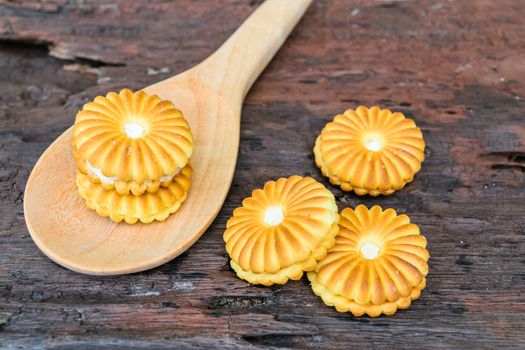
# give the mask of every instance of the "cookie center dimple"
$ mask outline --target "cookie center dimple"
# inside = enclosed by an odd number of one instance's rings
[[[264,214],[264,222],[266,225],[273,226],[279,225],[284,219],[284,214],[282,208],[277,206],[273,206],[267,208]]]
[[[365,147],[369,150],[375,152],[379,151],[382,147],[382,146],[381,142],[378,139],[372,138],[365,142]]]
[[[373,243],[369,242],[365,242],[361,245],[360,250],[361,253],[365,259],[372,260],[378,257],[380,251],[380,247]]]
[[[141,124],[135,123],[127,123],[125,124],[124,125],[124,131],[126,134],[128,138],[135,139],[142,137],[144,133],[144,128]]]

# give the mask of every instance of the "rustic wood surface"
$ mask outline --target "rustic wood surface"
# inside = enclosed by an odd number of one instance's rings
[[[0,0],[0,348],[37,347],[57,349],[74,348],[258,348],[263,346],[318,348],[525,348],[525,183],[525,2],[481,0],[402,1],[316,0],[288,41],[248,94],[242,116],[240,151],[233,185],[219,217],[193,247],[170,263],[146,272],[116,277],[93,277],[74,273],[53,263],[38,250],[27,233],[22,208],[23,191],[29,172],[43,150],[73,122],[75,112],[93,96],[125,87],[136,89],[173,75],[201,61],[227,38],[261,1],[248,0],[194,1],[140,1]],[[360,203],[382,205],[409,214],[428,239],[431,256],[427,289],[411,308],[391,317],[355,318],[325,306],[311,291],[307,279],[269,288],[251,286],[235,277],[229,266],[222,239],[225,223],[235,206],[265,181],[294,174],[311,175],[326,184],[336,195],[340,209]],[[329,185],[314,166],[311,149],[317,133],[333,115],[358,104],[386,106],[414,118],[423,131],[427,144],[427,159],[413,183],[389,198],[358,197]]]

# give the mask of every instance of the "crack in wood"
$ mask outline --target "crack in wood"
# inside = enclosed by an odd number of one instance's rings
[[[525,152],[519,151],[498,151],[496,152],[491,152],[485,153],[480,155],[481,158],[486,160],[490,162],[490,168],[497,170],[517,170],[525,173]]]
[[[205,303],[208,308],[212,310],[222,309],[226,309],[233,312],[237,310],[256,309],[260,309],[264,308],[267,310],[271,307],[276,306],[276,297],[272,296],[271,297],[259,296],[216,296],[205,299]]]
[[[124,67],[127,65],[122,62],[112,62],[96,58],[83,56],[70,52],[67,55],[63,53],[59,54],[53,49],[57,46],[55,42],[34,37],[30,37],[8,36],[0,34],[0,45],[31,47],[38,50],[45,49],[50,57],[71,63],[75,63],[92,68],[111,67]]]

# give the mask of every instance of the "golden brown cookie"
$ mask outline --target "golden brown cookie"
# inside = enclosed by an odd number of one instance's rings
[[[96,210],[97,214],[101,216],[109,216],[112,221],[119,222],[123,220],[129,224],[133,224],[140,220],[142,223],[150,223],[155,220],[159,221],[163,221],[171,214],[175,213],[180,207],[186,197],[191,185],[191,180],[192,168],[188,163],[173,179],[168,186],[160,187],[156,193],[145,193],[141,195],[122,195],[113,190],[106,190],[101,186],[90,181],[89,177],[79,172],[77,174],[76,183],[81,197],[86,201],[87,206],[91,209]]]
[[[322,298],[325,304],[333,306],[340,312],[350,312],[355,316],[366,314],[371,317],[376,317],[381,314],[392,315],[398,310],[410,307],[411,301],[419,298],[421,290],[425,288],[429,254],[426,248],[426,238],[420,234],[418,226],[411,224],[407,215],[397,215],[393,209],[382,210],[378,205],[369,210],[363,205],[359,205],[354,210],[347,208],[340,213],[339,225],[340,229],[335,245],[329,250],[327,256],[318,262],[316,270],[308,273],[314,293]]]
[[[104,96],[98,96],[91,102],[87,103],[77,115],[73,130],[72,146],[79,170],[107,190],[114,189],[120,194],[130,194],[139,195],[145,192],[154,193],[161,186],[169,186],[173,179],[188,163],[193,150],[193,138],[188,124],[181,113],[170,101],[162,100],[157,95],[148,95],[143,90],[135,93],[125,88],[119,94],[111,92]]]
[[[413,180],[414,175],[419,171],[425,158],[424,154],[425,144],[422,133],[413,120],[407,118],[400,112],[393,113],[387,109],[381,109],[376,106],[369,109],[360,105],[355,111],[350,109],[335,117],[333,121],[326,125],[316,140],[314,151],[316,165],[322,170],[323,175],[327,176],[332,184],[338,185],[345,191],[353,191],[359,195],[369,194],[375,196],[380,194],[389,195],[400,189]]]
[[[252,196],[243,200],[242,207],[236,208],[227,223],[224,238],[226,249],[231,259],[230,264],[240,278],[254,284],[272,285],[286,283],[288,279],[297,280],[301,278],[304,271],[309,271],[315,268],[318,260],[324,257],[327,251],[334,243],[334,238],[338,231],[337,219],[338,215],[334,195],[320,183],[310,177],[293,176],[267,182],[263,189],[257,189],[252,192]]]

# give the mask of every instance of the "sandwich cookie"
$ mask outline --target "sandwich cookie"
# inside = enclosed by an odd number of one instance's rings
[[[375,106],[371,108],[360,106],[355,111],[350,109],[339,115],[326,125],[316,140],[314,151],[316,165],[320,168],[324,176],[328,177],[331,183],[339,186],[345,191],[353,191],[359,195],[368,194],[374,196],[391,194],[413,180],[414,175],[419,171],[425,158],[424,154],[425,144],[422,133],[413,120],[407,118],[401,113],[379,108]]]
[[[399,309],[409,308],[412,301],[419,298],[421,291],[425,288],[428,269],[429,252],[426,248],[427,240],[420,234],[418,226],[411,224],[408,215],[399,215],[392,209],[383,210],[378,205],[368,209],[362,204],[353,209],[346,208],[340,214],[339,224],[340,230],[335,243],[325,258],[319,261],[315,270],[308,273],[308,278],[315,294],[321,297],[326,305],[333,306],[340,312],[350,312],[355,316],[367,315],[375,318],[381,314],[392,315]]]
[[[223,238],[226,244],[226,250],[231,259],[230,264],[240,278],[254,284],[271,285],[275,283],[284,285],[289,279],[296,280],[302,278],[303,272],[315,269],[318,260],[324,258],[327,251],[334,243],[334,238],[338,231],[338,211],[333,194],[320,183],[310,177],[294,176],[267,182],[262,189],[253,190],[251,197],[244,199],[241,207],[235,209],[232,216],[227,223]]]
[[[176,212],[184,201],[191,186],[191,180],[192,168],[188,163],[170,182],[167,186],[162,186],[154,193],[145,193],[141,195],[125,194],[120,194],[114,190],[106,190],[100,185],[92,182],[88,176],[80,172],[77,172],[76,182],[80,196],[85,200],[88,208],[96,211],[98,215],[110,218],[114,222],[124,221],[129,224],[133,224],[139,221],[146,224],[155,221],[163,221],[171,214]]]
[[[161,187],[168,187],[179,173],[188,163],[193,151],[193,137],[188,124],[180,110],[176,109],[170,101],[162,100],[157,95],[148,95],[143,90],[135,93],[125,88],[119,93],[111,92],[104,96],[98,96],[91,102],[84,105],[82,110],[77,114],[73,130],[72,148],[80,172],[88,176],[91,181],[106,190],[113,190],[122,195],[140,195],[146,192],[154,193]]]

